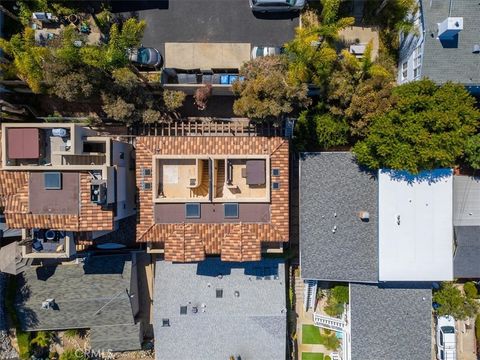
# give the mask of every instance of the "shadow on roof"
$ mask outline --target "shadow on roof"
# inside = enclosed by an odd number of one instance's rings
[[[226,263],[216,259],[207,259],[207,260],[197,263],[197,275],[208,276],[214,277],[227,275],[231,274],[232,269],[244,269],[244,274],[247,275],[259,277],[278,276],[278,269],[279,261],[271,260],[267,260],[252,262],[230,262]]]

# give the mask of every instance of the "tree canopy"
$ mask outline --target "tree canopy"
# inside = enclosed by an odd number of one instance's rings
[[[254,59],[245,63],[240,70],[240,76],[244,76],[244,80],[234,82],[233,87],[233,91],[238,97],[234,103],[234,114],[256,119],[279,118],[281,115],[291,113],[296,107],[300,108],[307,105],[309,101],[306,84],[294,84],[289,81],[287,73],[288,66],[286,58],[282,56],[267,56]]]
[[[437,310],[438,315],[442,316],[446,315],[450,315],[459,320],[464,320],[469,317],[473,317],[478,311],[478,305],[475,300],[464,295],[462,293],[452,282],[445,282],[441,284],[441,289],[434,293],[433,300],[441,306]]]
[[[439,86],[428,80],[421,80],[402,85],[393,89],[392,98],[392,108],[386,112],[375,116],[369,128],[366,138],[358,142],[353,149],[360,163],[374,169],[387,168],[407,170],[416,173],[422,170],[454,166],[459,157],[463,156],[465,147],[469,137],[475,133],[479,126],[480,112],[474,107],[475,101],[463,86],[449,83]]]

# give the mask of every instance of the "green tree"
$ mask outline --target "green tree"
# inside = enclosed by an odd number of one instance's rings
[[[451,282],[442,282],[440,290],[434,292],[433,301],[441,305],[437,310],[438,315],[443,316],[450,315],[459,320],[464,320],[475,315],[478,311],[478,305],[475,300],[464,296],[460,290]]]
[[[121,67],[123,68],[114,69],[112,72],[112,76],[116,84],[130,91],[136,87],[140,84],[140,81],[138,77],[130,68],[126,67]]]
[[[24,80],[33,92],[38,93],[42,92],[42,87],[41,83],[43,79],[42,66],[44,60],[48,57],[50,52],[48,48],[37,46],[34,37],[34,30],[26,26],[23,33],[14,35],[9,41],[0,38],[0,48],[9,56],[13,58],[13,68],[15,72],[20,79]]]
[[[477,135],[472,136],[467,140],[465,148],[465,157],[466,163],[470,166],[475,170],[476,170],[480,169],[480,134],[475,134]]]
[[[254,59],[244,64],[240,70],[240,75],[246,78],[242,81],[236,81],[233,85],[233,91],[238,97],[234,103],[234,114],[255,119],[279,118],[281,115],[291,113],[296,107],[301,108],[309,104],[310,100],[307,96],[307,86],[304,84],[293,84],[288,81],[287,71],[288,67],[286,59],[282,56],[268,56]]]
[[[52,84],[51,91],[53,94],[65,100],[72,102],[81,98],[86,98],[91,97],[94,91],[94,86],[91,82],[89,78],[85,73],[81,72],[71,72],[71,73],[61,76]]]
[[[125,100],[118,96],[110,96],[102,93],[102,98],[103,104],[102,108],[103,110],[109,118],[127,123],[132,123],[135,110],[135,105],[131,103],[127,103]]]
[[[343,118],[335,116],[329,113],[325,113],[323,114],[313,115],[316,123],[316,132],[319,145],[324,149],[327,149],[332,147],[344,145],[348,143],[348,137],[349,127]]]
[[[420,170],[454,166],[457,159],[462,156],[468,138],[474,134],[479,125],[480,112],[475,108],[475,100],[468,93],[463,86],[450,83],[438,86],[429,80],[422,80],[395,87],[392,94],[392,108],[388,111],[375,117],[372,122],[365,139],[358,142],[353,149],[360,163],[373,169],[384,168],[407,170],[417,174]]]

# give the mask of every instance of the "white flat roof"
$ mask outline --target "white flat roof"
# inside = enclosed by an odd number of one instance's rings
[[[437,281],[453,279],[453,226],[452,222],[453,182],[452,169],[438,169],[436,170],[423,172],[415,176],[403,171],[379,170],[379,281]]]

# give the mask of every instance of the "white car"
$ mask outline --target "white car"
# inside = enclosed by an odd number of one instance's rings
[[[265,56],[278,55],[282,54],[284,52],[284,48],[279,46],[275,47],[261,46],[254,46],[252,49],[251,55],[252,59]]]
[[[442,316],[437,318],[436,338],[437,348],[437,360],[456,360],[456,340],[455,319],[451,316]]]

